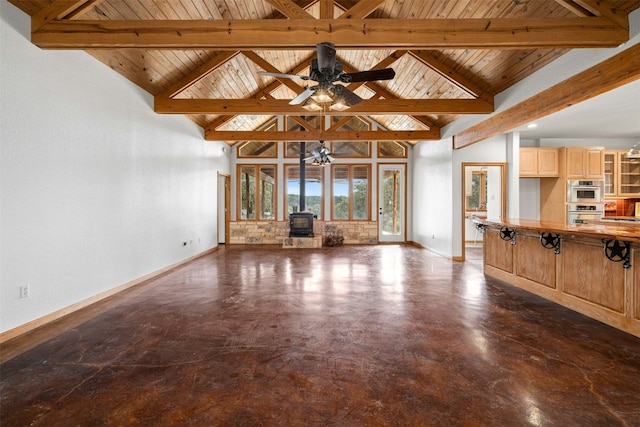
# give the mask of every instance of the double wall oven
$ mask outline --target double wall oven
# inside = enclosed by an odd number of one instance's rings
[[[567,183],[567,221],[570,224],[586,223],[601,219],[604,215],[604,181],[598,180],[569,180]]]

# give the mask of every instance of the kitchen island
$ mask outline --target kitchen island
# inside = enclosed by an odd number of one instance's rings
[[[487,219],[476,219],[474,224],[484,232],[484,248],[483,261],[485,274],[494,277],[634,335],[640,337],[640,227],[615,224],[567,224],[526,220],[512,220],[503,221]]]

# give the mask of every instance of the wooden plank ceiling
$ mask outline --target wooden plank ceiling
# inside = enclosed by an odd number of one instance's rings
[[[440,129],[462,115],[494,112],[493,97],[573,48],[618,46],[629,39],[627,14],[640,7],[639,1],[591,0],[184,0],[72,0],[37,1],[9,0],[32,18],[32,42],[44,49],[82,49],[154,96],[157,113],[184,114],[203,128],[206,140],[223,140],[231,143],[247,140],[402,140],[411,141],[440,138]],[[258,71],[309,75],[309,63],[315,56],[315,44],[324,41],[333,42],[345,72],[391,67],[397,72],[394,80],[348,84],[349,88],[366,100],[342,112],[311,113],[287,102],[305,89],[305,80],[259,76]],[[380,125],[376,131],[344,131],[339,127],[346,119],[325,130],[303,118],[312,114],[365,115]],[[304,130],[265,132],[259,130],[277,114],[291,116]]]

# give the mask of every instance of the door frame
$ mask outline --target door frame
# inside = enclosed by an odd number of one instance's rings
[[[463,162],[461,165],[462,182],[461,193],[461,237],[461,261],[466,260],[466,245],[465,241],[466,235],[466,220],[465,216],[466,198],[465,190],[466,188],[466,167],[501,167],[501,214],[502,220],[506,219],[507,206],[507,202],[506,198],[507,194],[507,163],[503,162]]]
[[[379,243],[403,243],[407,241],[407,209],[408,181],[407,183],[408,165],[406,162],[400,163],[395,163],[392,162],[388,163],[377,163],[376,188],[376,202],[377,206],[376,210],[378,226],[378,239]],[[381,215],[382,197],[383,195],[381,191],[382,184],[381,173],[383,167],[395,167],[403,169],[403,208],[402,206],[403,214],[402,216],[403,220],[403,228],[400,240],[394,241],[381,241]]]
[[[218,215],[217,224],[218,230],[222,228],[224,229],[224,242],[220,241],[219,231],[218,232],[218,244],[228,244],[230,240],[230,222],[231,190],[231,175],[223,172],[218,172],[216,187],[219,196],[222,190],[223,197],[222,200],[223,203],[221,212],[220,200],[218,198],[218,210],[217,217]],[[223,178],[223,188],[220,188],[220,178]]]

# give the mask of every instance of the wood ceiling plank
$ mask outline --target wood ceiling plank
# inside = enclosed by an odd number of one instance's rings
[[[414,141],[429,140],[433,140],[438,137],[433,131],[383,131],[379,130],[373,131],[331,131],[305,130],[303,131],[207,131],[204,136],[205,140],[212,141],[313,141],[321,140],[334,141],[367,141],[390,140]]]
[[[485,91],[481,87],[455,71],[449,67],[431,57],[426,51],[410,51],[412,56],[447,80],[475,97],[484,99],[493,102],[493,95]]]
[[[423,115],[428,113],[441,114],[487,114],[493,112],[493,105],[480,99],[406,99],[365,100],[341,112],[336,111],[312,112],[307,111],[299,105],[289,105],[288,100],[238,99],[171,99],[155,97],[155,112],[163,114],[239,114],[272,115],[284,114],[291,115],[347,115],[398,114]]]
[[[640,79],[640,44],[636,44],[622,52],[543,91],[525,100],[454,136],[454,148],[458,149],[511,130],[537,119],[543,117],[631,82]]]
[[[288,18],[293,19],[313,19],[315,18],[306,11],[291,0],[264,0],[269,3]]]
[[[362,19],[368,16],[381,6],[386,0],[369,0],[367,1],[361,1],[357,3],[339,16],[339,19]]]
[[[396,49],[455,48],[480,48],[503,49],[537,47],[615,47],[628,40],[628,32],[605,17],[587,18],[541,19],[467,19],[399,20],[395,19],[315,20],[304,19],[276,20],[191,21],[187,20],[91,21],[80,20],[47,22],[31,36],[32,42],[42,48],[78,49],[105,48],[202,49],[207,48],[222,50],[261,49],[309,49],[322,41],[329,40],[344,48]]]
[[[260,67],[269,72],[280,73],[284,73],[252,51],[242,51],[243,55]],[[293,82],[291,79],[283,78],[279,79],[278,80],[297,94],[301,93],[303,91],[302,87]]]
[[[586,9],[577,4],[572,0],[554,0],[559,4],[577,16],[582,17],[588,17],[593,15]]]
[[[201,66],[196,69],[180,80],[172,84],[156,96],[170,98],[185,90],[185,89],[201,80],[233,58],[241,52],[224,51],[219,53]]]

